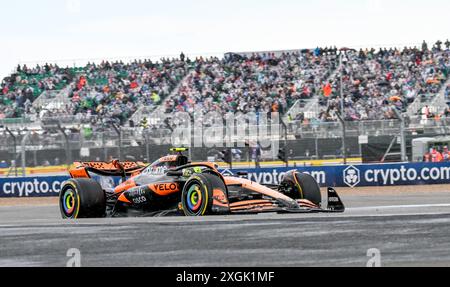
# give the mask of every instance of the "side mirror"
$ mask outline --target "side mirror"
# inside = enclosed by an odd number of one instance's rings
[[[238,172],[236,173],[238,177],[248,177],[248,172],[244,171],[240,171],[242,172]]]

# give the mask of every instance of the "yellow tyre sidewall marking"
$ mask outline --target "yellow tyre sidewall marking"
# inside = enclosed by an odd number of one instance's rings
[[[76,195],[77,202],[76,203],[76,209],[72,217],[75,219],[78,217],[80,205],[80,199],[78,190],[76,186],[72,181],[68,181],[66,184],[66,185],[70,185],[73,189]]]
[[[209,198],[208,193],[208,189],[206,185],[200,177],[196,176],[195,176],[191,179],[196,179],[202,186],[205,192],[205,203],[203,209],[200,214],[200,215],[204,215],[206,212],[208,205]]]
[[[300,193],[302,199],[306,199],[304,197],[303,190],[300,185],[296,175],[294,172],[294,178],[297,186],[298,186]]]

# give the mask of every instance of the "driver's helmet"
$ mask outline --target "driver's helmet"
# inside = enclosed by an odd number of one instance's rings
[[[170,155],[159,160],[162,162],[165,162],[165,166],[169,169],[173,169],[178,167],[181,166],[185,165],[189,163],[188,159],[186,156],[182,155],[170,156]]]

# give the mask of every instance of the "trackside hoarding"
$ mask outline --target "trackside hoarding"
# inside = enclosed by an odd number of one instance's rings
[[[309,167],[297,167],[296,169],[302,172],[309,173],[318,181],[321,186],[343,187],[376,186],[411,185],[438,184],[443,184],[450,183],[450,163],[398,163],[394,164],[353,165]],[[284,174],[288,171],[295,168],[264,168],[260,169],[242,169],[224,170],[223,173],[228,174],[235,173],[241,171],[248,171],[248,179],[264,184],[279,184]]]
[[[296,167],[299,171],[311,174],[317,180],[321,186],[346,187],[379,186],[409,185],[442,184],[450,183],[450,163],[398,163],[393,164],[354,165],[336,166],[304,167]],[[0,178],[0,197],[36,197],[57,196],[63,182],[69,178],[65,176],[55,176],[51,177]],[[240,171],[248,171],[248,179],[264,184],[279,184],[284,174],[288,171],[295,168],[273,168],[220,170],[225,175],[230,175],[235,174]],[[117,177],[113,181],[117,184]]]
[[[52,176],[50,177],[29,177],[7,178],[0,178],[0,197],[42,197],[57,196],[61,188],[63,182],[69,178],[66,176]]]

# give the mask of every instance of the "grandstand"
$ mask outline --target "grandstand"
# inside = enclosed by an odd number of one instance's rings
[[[335,112],[341,110],[341,89],[344,97],[345,120],[379,120],[396,118],[391,105],[411,116],[422,114],[422,107],[429,106],[434,113],[445,115],[446,106],[436,98],[448,96],[450,54],[447,40],[445,48],[440,45],[432,48],[374,49],[357,50],[351,49],[321,48],[290,51],[244,53],[229,53],[221,59],[214,57],[208,58],[198,57],[192,61],[188,58],[158,61],[154,63],[149,60],[133,61],[125,64],[121,61],[112,62],[104,61],[98,64],[89,63],[83,67],[64,68],[51,64],[31,68],[18,66],[15,73],[2,80],[0,95],[0,119],[23,118],[34,121],[47,117],[54,117],[71,115],[80,118],[115,119],[123,125],[129,125],[128,119],[140,120],[149,115],[158,107],[167,114],[182,111],[192,112],[194,106],[200,106],[203,112],[215,111],[224,114],[228,112],[280,112],[291,120],[328,122],[337,120]]]
[[[414,109],[408,108],[411,104],[431,102],[437,96],[448,79],[449,53],[440,49],[426,50],[421,50],[406,48],[402,50],[390,49],[380,49],[377,54],[372,50],[359,51],[349,50],[344,53],[345,63],[343,67],[343,90],[345,94],[345,119],[349,121],[358,120],[392,119],[396,117],[389,106],[393,105],[402,112],[409,112],[411,116],[420,113],[420,109],[423,105],[411,105]],[[323,120],[329,119],[330,110],[339,108],[335,100],[339,95],[333,94],[329,99],[323,99],[320,104],[322,108],[319,118]],[[336,73],[330,80],[334,91],[340,91],[340,82]]]
[[[182,111],[192,112],[194,105],[200,106],[204,112],[215,111],[222,113],[233,112],[264,112],[277,111],[287,115],[290,109],[301,101],[303,107],[310,101],[309,109],[292,109],[289,114],[290,118],[303,120],[307,118],[322,121],[336,121],[333,111],[340,110],[340,82],[341,70],[343,77],[342,86],[346,120],[377,120],[395,118],[389,107],[393,104],[402,111],[418,115],[422,108],[440,93],[445,94],[450,63],[448,47],[394,49],[367,49],[358,51],[351,49],[318,49],[291,51],[231,54],[222,58],[174,59],[154,63],[149,60],[134,61],[129,63],[104,61],[99,64],[88,64],[84,67],[64,68],[49,64],[32,68],[18,66],[16,72],[2,80],[0,102],[1,109],[0,119],[25,117],[35,119],[61,115],[94,116],[117,119],[124,125],[141,106],[151,111],[159,105],[167,113]],[[407,109],[412,103],[415,109]],[[446,109],[440,109],[437,113],[442,113]]]
[[[442,45],[415,47],[377,49],[323,48],[262,52],[228,53],[220,57],[198,57],[191,59],[182,54],[178,59],[119,61],[104,61],[77,67],[61,67],[55,64],[38,65],[34,67],[18,66],[16,71],[2,81],[0,93],[0,139],[0,155],[12,165],[33,167],[47,164],[47,158],[55,162],[68,163],[81,156],[106,160],[126,154],[144,160],[160,156],[174,143],[171,137],[173,126],[169,121],[162,121],[162,114],[173,116],[178,110],[193,115],[194,107],[202,112],[194,114],[196,122],[202,122],[203,127],[210,125],[203,117],[207,112],[226,113],[257,113],[280,112],[287,126],[286,140],[291,143],[291,160],[360,158],[363,152],[358,137],[363,135],[375,138],[385,153],[397,148],[396,139],[403,129],[408,140],[421,135],[448,135],[450,109],[448,105],[450,92],[450,41]],[[192,151],[191,158],[201,160],[215,155],[218,151],[199,149]],[[276,150],[265,150],[261,160],[277,160]],[[345,132],[337,118],[344,106]],[[395,111],[399,111],[405,118],[400,121]],[[237,160],[249,160],[250,155]]]
[[[162,98],[166,97],[187,72],[187,63],[179,61],[166,61],[159,63],[153,63],[149,61],[137,61],[126,64],[120,62],[110,63],[105,61],[97,65],[90,63],[83,67],[69,68],[61,68],[55,65],[38,66],[32,69],[25,66],[17,68],[17,72],[4,79],[2,83],[2,94],[0,100],[2,111],[0,118],[13,118],[28,117],[32,118],[57,117],[63,115],[75,115],[83,117],[94,115],[98,117],[117,119],[123,124],[136,111],[139,106],[155,106],[159,104]],[[44,104],[34,106],[35,101]],[[54,104],[48,105],[48,99]],[[55,105],[56,98],[60,105]],[[48,94],[50,90],[54,94]]]

